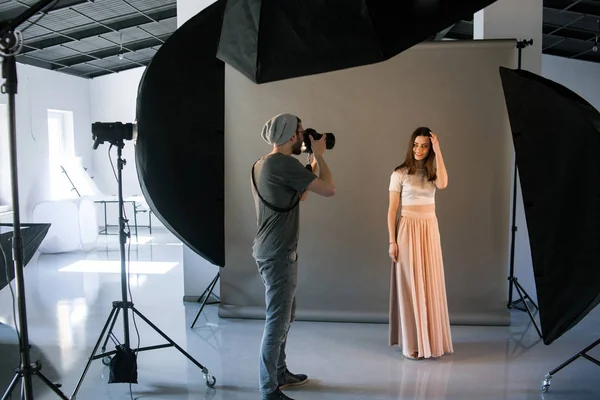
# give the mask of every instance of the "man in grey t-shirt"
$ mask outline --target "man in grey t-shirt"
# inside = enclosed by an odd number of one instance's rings
[[[265,327],[261,345],[260,368],[260,389],[263,400],[286,400],[290,398],[281,392],[283,388],[307,383],[307,376],[302,374],[293,374],[287,368],[285,350],[289,328],[295,317],[295,295],[297,283],[297,248],[299,236],[299,201],[305,200],[309,190],[328,198],[336,193],[331,173],[323,157],[325,150],[325,136],[316,141],[311,137],[311,146],[315,159],[312,165],[312,172],[305,168],[293,155],[301,155],[304,132],[300,118],[290,114],[279,114],[268,121],[263,128],[261,135],[264,140],[273,147],[272,152],[258,160],[252,169],[252,190],[256,208],[258,228],[253,245],[253,254],[265,287],[266,313]]]

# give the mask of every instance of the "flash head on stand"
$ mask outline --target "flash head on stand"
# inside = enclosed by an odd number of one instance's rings
[[[312,153],[311,142],[310,136],[315,140],[319,140],[325,134],[326,147],[327,151],[333,149],[335,145],[335,135],[332,133],[318,133],[315,129],[311,128],[307,128],[304,132],[304,143],[303,141],[302,151],[306,153]]]
[[[117,145],[127,140],[136,140],[138,131],[136,123],[106,122],[96,122],[92,124],[92,136],[94,141],[93,150],[97,149],[98,145],[108,142],[114,145]]]

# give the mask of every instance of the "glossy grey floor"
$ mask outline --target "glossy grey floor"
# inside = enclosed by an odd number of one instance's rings
[[[525,313],[514,311],[512,327],[484,327],[452,326],[455,354],[438,360],[412,361],[403,359],[399,351],[387,347],[387,325],[296,322],[291,332],[288,354],[291,370],[308,374],[313,379],[302,388],[286,391],[294,399],[515,399],[600,399],[600,389],[597,384],[600,368],[582,358],[554,376],[550,392],[542,394],[539,387],[545,374],[600,337],[600,313],[596,310],[566,335],[549,347],[540,342]],[[258,399],[257,384],[258,351],[263,325],[263,321],[219,319],[216,305],[207,307],[194,329],[188,329],[200,306],[182,302],[182,245],[167,232],[159,231],[150,236],[140,236],[140,244],[131,245],[132,276],[131,289],[136,308],[215,375],[217,383],[214,389],[208,389],[199,369],[173,347],[140,353],[138,371],[139,383],[131,386],[134,399]],[[38,256],[25,268],[29,327],[33,357],[42,361],[42,372],[52,380],[61,382],[63,391],[70,398],[111,309],[112,301],[120,299],[119,253],[116,236],[101,236],[95,250],[89,252]],[[12,298],[7,286],[0,293],[0,389],[4,393],[19,359],[12,315]],[[78,394],[77,399],[131,399],[129,384],[108,384],[110,370],[97,360],[92,363]],[[156,332],[136,317],[142,346],[165,343]],[[36,377],[35,382],[36,399],[58,399]],[[120,318],[114,332],[122,339],[122,323]],[[132,324],[132,346],[137,347],[137,336]],[[19,398],[16,390],[12,398]]]

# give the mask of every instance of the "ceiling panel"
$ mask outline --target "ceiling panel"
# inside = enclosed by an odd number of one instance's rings
[[[17,56],[17,61],[87,78],[91,78],[148,64],[158,48],[177,28],[177,0],[59,0],[44,14],[37,14],[21,25],[25,43],[21,54]],[[593,50],[596,38],[600,33],[600,0],[544,0],[542,52],[546,54],[595,62],[600,62],[600,54]],[[473,22],[472,18],[457,23],[436,35],[431,40],[453,39],[462,40],[473,40]],[[18,15],[38,0],[0,0],[0,23]],[[118,53],[123,53],[123,60],[119,59]]]

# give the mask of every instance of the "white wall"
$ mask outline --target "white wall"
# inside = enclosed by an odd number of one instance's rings
[[[93,169],[91,161],[92,151],[90,120],[90,88],[88,80],[30,66],[17,63],[18,91],[16,98],[16,109],[19,192],[19,200],[23,222],[30,220],[33,207],[36,203],[49,199],[50,195],[49,180],[49,158],[47,109],[72,111],[74,118],[74,139],[75,155],[82,158],[83,165],[89,168],[93,174]],[[8,104],[8,96],[0,93],[0,104]],[[5,162],[0,164],[0,177],[5,177]],[[5,141],[1,141],[3,149],[1,155],[5,157]],[[3,197],[6,186],[2,183]]]
[[[590,62],[547,55],[543,55],[542,76],[552,80],[568,88],[576,93],[592,104],[596,109],[600,110],[600,92],[598,88],[600,84],[600,64]]]
[[[526,40],[533,39],[533,44],[523,52],[522,62],[523,68],[535,73],[539,74],[541,70],[543,10],[543,0],[499,0],[474,14],[474,39],[509,39]]]
[[[141,67],[122,72],[99,77],[90,81],[90,90],[91,122],[117,122],[130,123],[135,122],[137,90],[142,75],[145,68]],[[117,195],[118,187],[108,156],[110,144],[104,143],[93,152],[94,178],[100,190],[109,195]],[[123,191],[124,197],[135,195],[141,195],[141,189],[138,181],[135,163],[135,153],[132,141],[126,141],[123,150],[123,158],[127,161],[123,171]],[[116,169],[116,147],[112,148],[111,155]],[[92,142],[90,137],[90,148]]]
[[[131,123],[135,122],[136,114],[137,90],[145,67],[140,67],[113,74],[106,75],[94,79],[90,81],[91,111],[91,122],[116,122]],[[94,180],[99,189],[106,195],[118,195],[118,187],[108,155],[110,144],[104,143],[94,151],[92,157],[94,168]],[[123,157],[126,162],[123,171],[123,192],[124,198],[143,195],[139,183],[135,159],[135,150],[133,141],[126,141],[123,150]],[[118,207],[115,203],[107,205],[108,223],[114,225],[118,225]],[[125,204],[126,214],[131,226],[133,222],[133,207],[129,204]],[[138,214],[138,225],[148,225],[148,214]],[[110,152],[114,167],[117,168],[117,150],[114,146]],[[163,226],[154,215],[151,220],[153,228]],[[99,214],[99,224],[104,225],[104,214]],[[145,228],[140,228],[140,235],[146,234]]]

